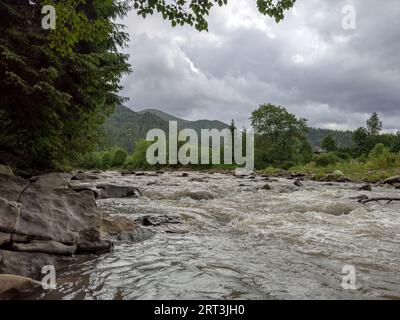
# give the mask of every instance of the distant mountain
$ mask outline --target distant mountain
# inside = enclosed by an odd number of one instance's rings
[[[136,112],[122,105],[117,107],[115,111],[107,121],[104,126],[107,146],[110,147],[117,146],[122,147],[129,152],[133,151],[135,144],[137,140],[145,138],[148,131],[155,128],[161,129],[168,133],[169,125],[168,121],[177,121],[178,125],[178,130],[186,128],[193,129],[200,134],[200,129],[216,129],[221,130],[229,127],[228,125],[220,121],[214,120],[203,120],[191,121],[179,118],[155,109],[147,109],[137,112]]]
[[[118,106],[115,111],[107,121],[104,126],[107,146],[117,146],[122,147],[129,152],[133,151],[136,141],[142,138],[145,138],[148,131],[154,128],[159,128],[167,132],[168,130],[168,122],[151,113],[144,113],[142,114],[134,111],[124,106]]]
[[[122,147],[129,152],[133,151],[137,140],[145,138],[148,131],[155,128],[158,128],[168,132],[169,125],[168,121],[177,121],[178,125],[178,129],[190,128],[199,133],[201,129],[216,129],[221,130],[229,127],[228,125],[220,121],[214,120],[203,120],[191,121],[179,118],[159,110],[155,109],[147,109],[136,112],[122,105],[117,107],[114,113],[107,121],[104,126],[106,139],[106,144],[110,147],[117,146]],[[309,128],[308,139],[313,146],[321,145],[323,139],[328,135],[332,135],[340,147],[350,147],[352,144],[352,131],[338,131],[326,129],[313,128]]]
[[[178,125],[178,129],[186,129],[184,128],[193,129],[200,134],[200,129],[216,129],[221,130],[229,127],[228,125],[220,121],[214,120],[203,120],[191,121],[179,118],[159,110],[153,109],[146,109],[138,112],[141,114],[149,113],[157,116],[166,121],[177,121]]]

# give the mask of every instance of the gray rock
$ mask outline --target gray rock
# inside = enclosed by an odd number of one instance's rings
[[[294,185],[298,187],[304,187],[304,186],[301,180],[299,179],[297,179],[294,181]]]
[[[268,184],[266,184],[262,186],[261,189],[264,190],[271,190],[271,186]]]
[[[140,191],[138,188],[130,186],[123,186],[108,184],[101,184],[97,185],[98,190],[99,188],[98,197],[99,199],[116,198],[138,198],[140,195]]]
[[[112,241],[106,240],[99,240],[94,242],[84,241],[78,244],[76,251],[77,254],[96,254],[108,252],[112,249],[113,245]]]
[[[100,178],[97,176],[82,172],[78,172],[70,179],[73,180],[96,180]]]
[[[50,174],[39,177],[28,186],[21,196],[20,201],[21,206],[19,218],[15,226],[15,232],[24,235],[28,235],[33,239],[48,240],[52,240],[67,244],[77,244],[80,240],[80,232],[87,230],[98,228],[101,218],[101,214],[97,209],[94,197],[92,192],[86,191],[78,193],[69,189],[66,181],[57,174]]]
[[[11,168],[7,166],[0,164],[0,174],[3,174],[9,176],[13,176],[13,172]]]
[[[0,232],[0,246],[6,244],[8,244],[11,240],[11,234],[9,233]]]
[[[30,297],[43,291],[41,283],[37,281],[25,277],[14,275],[4,274],[0,274],[0,300],[7,300],[22,299]]]
[[[372,191],[372,188],[370,184],[367,184],[363,185],[360,187],[359,188],[360,191]]]
[[[390,185],[400,183],[400,176],[394,176],[389,178],[388,178],[383,181],[383,184],[392,184]]]
[[[101,228],[102,238],[111,239],[111,240],[128,241],[136,242],[143,241],[153,236],[153,232],[149,232],[149,231],[142,228],[134,221],[126,217],[122,216],[113,216],[115,217],[108,216],[104,216],[102,221]]]
[[[0,198],[0,231],[11,233],[15,232],[17,222],[20,215],[20,206],[18,203],[14,202],[10,202],[4,198]]]
[[[33,252],[38,252],[59,255],[72,255],[76,253],[77,247],[76,245],[72,245],[68,246],[56,241],[45,241],[35,240],[28,243],[14,243],[11,245],[11,249],[16,251]]]
[[[57,259],[61,258],[61,256],[52,255],[41,253],[24,252],[20,252],[5,250],[0,250],[0,273],[15,274],[28,277],[32,277],[36,278],[43,277],[41,271],[43,266],[48,265],[54,265],[58,271]]]
[[[30,182],[30,181],[19,177],[6,175],[4,174],[0,174],[0,198],[2,198],[6,199],[11,202],[14,201],[14,202],[18,201],[19,198],[24,189],[29,186]]]

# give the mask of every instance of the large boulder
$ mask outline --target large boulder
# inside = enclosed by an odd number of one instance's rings
[[[59,174],[49,174],[35,178],[21,195],[19,201],[21,206],[20,211],[20,215],[14,229],[15,233],[29,235],[33,238],[41,240],[43,239],[52,240],[71,245],[79,243],[81,239],[81,234],[90,230],[98,230],[101,218],[101,214],[97,209],[93,193],[88,191],[78,193],[69,189],[67,182]]]
[[[102,214],[97,208],[93,192],[87,191],[77,192],[69,188],[67,181],[59,174],[52,173],[26,180],[13,176],[0,175],[0,229],[1,235],[0,240],[3,244],[9,242],[16,243],[31,242],[27,245],[15,245],[13,250],[30,251],[63,254],[73,254],[74,246],[83,241],[95,241],[99,239]],[[6,234],[14,235],[9,238]]]
[[[28,298],[35,294],[41,293],[43,289],[41,283],[32,279],[20,276],[5,274],[0,274],[0,300],[4,300],[19,299]]]

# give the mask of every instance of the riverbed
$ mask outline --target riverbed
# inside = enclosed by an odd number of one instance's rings
[[[272,180],[264,177],[237,177],[230,174],[190,172],[186,177],[179,172],[139,175],[122,175],[117,172],[104,172],[95,183],[108,183],[138,187],[143,195],[138,198],[98,200],[97,204],[104,212],[136,219],[145,216],[169,216],[178,218],[182,223],[165,228],[154,228],[154,236],[140,243],[117,242],[112,252],[88,258],[70,265],[68,269],[57,274],[57,289],[47,293],[44,298],[81,299],[366,299],[400,299],[400,203],[383,204],[373,203],[363,205],[351,198],[366,194],[370,196],[398,196],[399,190],[373,186],[372,192],[358,190],[359,185],[351,183],[330,183],[303,181],[303,187],[294,186],[293,180],[280,178]],[[354,288],[343,287],[343,279],[349,270],[354,270]],[[263,188],[267,183],[271,189]]]

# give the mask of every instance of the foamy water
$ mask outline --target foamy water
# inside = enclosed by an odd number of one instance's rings
[[[169,173],[158,176],[122,176],[118,173],[107,172],[95,183],[107,183],[138,186],[144,195],[137,199],[108,199],[98,201],[98,206],[108,213],[126,215],[134,219],[144,215],[168,215],[180,217],[185,222],[178,227],[188,233],[166,233],[159,229],[154,237],[141,243],[118,243],[112,252],[71,265],[68,271],[58,274],[58,289],[47,294],[46,298],[83,299],[277,299],[306,298],[321,299],[400,298],[400,207],[398,203],[388,205],[373,203],[364,206],[349,198],[364,194],[377,196],[398,195],[398,189],[374,188],[372,193],[358,190],[358,186],[350,183],[329,185],[322,183],[305,181],[303,188],[294,187],[292,180],[265,181],[260,177],[249,179],[220,174],[189,173],[189,177],[180,177],[181,173]],[[355,266],[356,290],[345,290],[342,286],[342,268],[347,265]],[[273,190],[261,190],[267,182]]]

